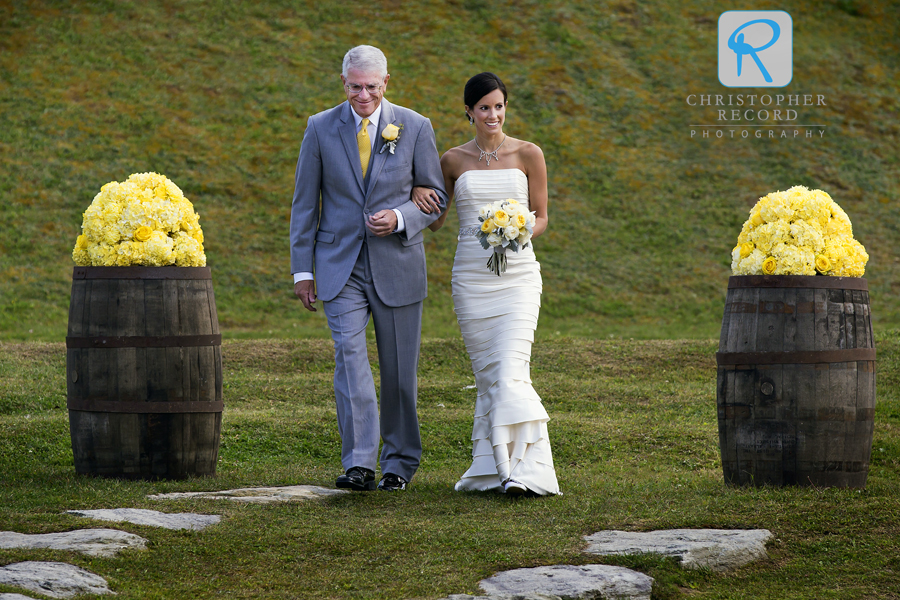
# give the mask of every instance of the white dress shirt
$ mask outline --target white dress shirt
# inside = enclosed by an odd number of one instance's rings
[[[368,117],[369,121],[367,130],[374,155],[375,149],[376,135],[382,109],[380,102],[379,105],[372,114]],[[397,209],[392,209],[397,217],[397,226],[393,233],[402,232],[405,228],[404,220],[401,212]],[[299,272],[293,274],[295,284],[301,281],[314,279],[313,273],[309,272]],[[360,132],[363,118],[354,111],[351,104],[351,113],[354,118],[357,134]]]

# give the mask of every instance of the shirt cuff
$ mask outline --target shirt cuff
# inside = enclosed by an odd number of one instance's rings
[[[396,214],[398,223],[396,228],[393,233],[397,233],[405,231],[405,224],[403,216],[399,209],[394,208],[393,211]]]
[[[295,284],[301,281],[312,280],[314,279],[313,273],[309,272],[298,272],[293,274]]]

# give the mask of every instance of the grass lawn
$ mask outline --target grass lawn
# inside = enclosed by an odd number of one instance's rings
[[[477,581],[501,570],[540,565],[606,563],[634,568],[655,577],[654,598],[900,598],[900,559],[895,544],[900,531],[900,400],[897,393],[900,333],[892,332],[878,338],[878,402],[871,469],[866,490],[725,487],[720,469],[715,404],[715,341],[593,341],[565,338],[538,342],[533,351],[533,380],[551,415],[550,435],[563,496],[513,501],[495,494],[455,494],[451,487],[467,467],[473,403],[472,375],[460,340],[426,339],[422,350],[419,409],[425,452],[419,472],[406,494],[356,494],[319,502],[255,506],[216,501],[149,501],[147,493],[309,483],[330,487],[341,470],[331,382],[333,364],[329,342],[316,340],[232,340],[223,345],[226,405],[217,478],[178,482],[127,482],[74,475],[65,407],[65,350],[61,343],[0,343],[0,530],[41,533],[95,526],[99,523],[62,514],[67,509],[130,507],[223,515],[223,522],[202,532],[177,532],[126,524],[116,526],[150,539],[148,551],[126,551],[116,558],[92,558],[60,551],[0,551],[0,564],[26,560],[64,560],[107,577],[118,598],[440,598],[452,593],[477,593]],[[673,561],[650,557],[601,558],[583,555],[581,536],[605,529],[644,530],[680,528],[766,528],[774,532],[768,559],[728,574],[681,570]]]

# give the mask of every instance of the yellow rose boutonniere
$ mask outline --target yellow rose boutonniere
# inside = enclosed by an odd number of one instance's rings
[[[392,124],[388,124],[384,129],[382,133],[382,137],[387,141],[391,141],[396,140],[399,135],[400,129],[396,126]]]
[[[388,124],[383,130],[381,134],[384,141],[384,144],[378,153],[383,153],[385,149],[389,149],[391,154],[395,153],[396,146],[399,141],[404,125],[402,123],[398,126],[393,124]]]

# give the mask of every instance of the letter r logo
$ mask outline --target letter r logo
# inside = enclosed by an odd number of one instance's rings
[[[718,71],[720,82],[726,87],[784,87],[792,81],[792,17],[785,11],[726,11],[720,15],[718,25]]]

